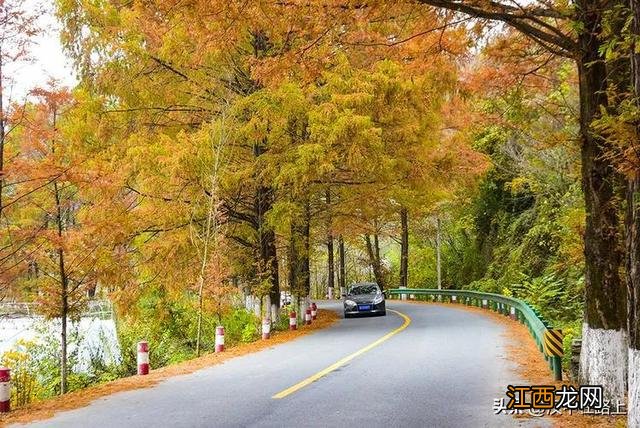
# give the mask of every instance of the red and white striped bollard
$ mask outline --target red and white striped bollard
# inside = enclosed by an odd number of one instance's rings
[[[295,311],[291,311],[289,315],[289,330],[297,330],[297,315]]]
[[[147,341],[140,341],[137,345],[137,375],[148,375],[150,367],[149,360],[149,346]]]
[[[312,320],[316,320],[317,318],[317,306],[315,302],[314,301],[311,305],[311,312]]]
[[[10,369],[6,367],[0,367],[0,413],[5,413],[10,411],[11,387]]]
[[[312,317],[311,313],[311,309],[312,308],[308,307],[305,312],[305,323],[306,325],[310,325],[311,323]]]
[[[223,326],[218,326],[216,327],[215,336],[215,351],[216,353],[225,351],[224,350],[224,334],[225,334]]]
[[[265,340],[270,338],[271,322],[270,318],[265,317],[262,321],[262,339]]]

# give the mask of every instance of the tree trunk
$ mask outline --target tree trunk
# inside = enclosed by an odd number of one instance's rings
[[[305,297],[310,297],[311,284],[310,271],[310,222],[311,218],[309,201],[305,201],[302,230],[302,237],[303,251],[301,259],[302,263],[301,265],[304,284]]]
[[[270,286],[269,293],[271,304],[276,306],[279,311],[280,304],[280,298],[279,279],[278,264],[275,233],[272,229],[265,226],[262,219],[261,223],[260,238],[260,253],[261,263],[267,270],[269,277]],[[269,201],[269,210],[271,205]]]
[[[408,212],[406,208],[401,208],[400,212],[401,222],[401,246],[400,269],[399,288],[408,288],[408,265],[409,245],[408,216]]]
[[[67,372],[68,368],[67,343],[67,326],[69,306],[68,297],[68,279],[65,266],[64,251],[62,247],[57,248],[58,259],[59,275],[61,287],[60,294],[61,338],[61,355],[60,378],[60,393],[64,395],[67,391]],[[63,234],[63,225],[61,201],[59,189],[57,181],[53,182],[56,207],[56,221],[58,238],[62,238]]]
[[[629,346],[628,355],[628,427],[640,427],[640,173],[636,172],[634,177],[628,179],[626,228],[627,270],[628,324]]]
[[[267,224],[265,216],[272,207],[274,199],[273,189],[264,185],[258,184],[255,200],[255,208],[258,230],[257,229],[259,244],[259,262],[263,275],[267,275],[270,283],[269,293],[271,304],[276,306],[277,312],[279,312],[280,304],[279,273],[276,246],[276,237],[272,227]],[[254,155],[256,159],[265,152],[264,142],[254,145]]]
[[[327,250],[328,262],[327,260],[328,273],[327,290],[330,296],[335,296],[335,275],[334,252],[334,239],[332,229],[332,221],[330,209],[331,199],[331,194],[329,189],[327,189],[326,194],[326,200],[328,217],[327,224]]]
[[[310,244],[310,211],[308,203],[304,204],[302,217],[292,219],[291,226],[289,253],[289,279],[291,290],[299,297],[307,297],[310,291],[310,262],[309,258]]]
[[[345,257],[345,246],[344,241],[342,235],[340,235],[338,240],[339,252],[339,285],[341,292],[346,291],[346,271],[345,264],[346,266]]]
[[[627,192],[626,196],[627,210],[625,222],[626,230],[626,270],[628,315],[627,324],[629,345],[628,354],[628,427],[640,427],[640,174],[637,170],[637,163],[640,159],[636,158],[631,160],[635,163],[635,172],[627,181]],[[640,54],[634,42],[631,53],[631,69],[636,108],[640,110]],[[636,40],[640,35],[640,0],[630,0],[631,11],[633,15],[632,32]],[[634,141],[629,142],[637,148],[640,146],[640,123],[635,123],[636,132]]]
[[[378,235],[377,233],[373,235],[373,243],[370,235],[365,235],[365,240],[367,251],[376,282],[382,290],[386,289],[385,283],[385,279],[382,265],[381,265]]]
[[[0,223],[2,220],[3,206],[4,202],[3,197],[5,175],[4,168],[4,158],[5,146],[6,132],[5,128],[6,124],[3,99],[4,94],[3,75],[2,51],[0,49]]]
[[[441,221],[439,217],[437,218],[436,239],[436,262],[437,284],[437,289],[441,290],[442,286],[441,265]]]
[[[625,395],[627,358],[626,321],[626,294],[619,274],[622,262],[618,224],[618,206],[615,192],[617,173],[607,158],[607,144],[591,127],[593,120],[599,117],[601,107],[608,107],[606,66],[599,52],[602,14],[601,2],[583,1],[580,10],[580,20],[584,25],[584,30],[579,37],[581,53],[578,63],[581,114],[580,119],[582,166],[582,184],[585,200],[586,218],[585,241],[585,314],[580,369],[581,383],[603,385],[606,396],[613,399],[621,399]]]
[[[60,393],[64,395],[67,391],[68,364],[67,339],[67,325],[69,309],[69,290],[68,277],[65,265],[64,250],[61,243],[64,229],[62,204],[59,185],[56,179],[53,183],[53,192],[56,210],[56,221],[57,235],[59,239],[59,246],[57,250],[60,285],[61,285],[60,293],[61,341],[60,387]],[[53,128],[56,129],[57,119],[57,114],[54,110],[53,115]],[[55,140],[51,141],[51,151],[55,154]]]

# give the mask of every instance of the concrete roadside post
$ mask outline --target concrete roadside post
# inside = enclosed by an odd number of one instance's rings
[[[264,317],[262,321],[262,339],[265,340],[269,339],[270,337],[271,326],[271,322],[270,318],[266,317]]]
[[[149,360],[149,346],[147,341],[140,341],[137,345],[137,375],[148,375],[150,367]]]
[[[297,330],[297,314],[295,311],[291,311],[289,315],[289,330]]]
[[[10,369],[7,367],[0,367],[0,413],[6,413],[10,411],[11,391],[11,386]]]
[[[224,342],[225,331],[223,326],[218,326],[216,327],[215,336],[215,351],[216,353],[223,352],[225,347]]]

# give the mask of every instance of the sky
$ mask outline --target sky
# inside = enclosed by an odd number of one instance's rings
[[[6,70],[8,74],[13,77],[13,85],[10,96],[12,100],[18,102],[24,98],[32,88],[45,85],[51,78],[55,78],[64,86],[74,86],[76,79],[70,59],[64,54],[59,39],[59,30],[60,26],[53,13],[53,0],[44,0],[47,11],[39,20],[44,32],[36,38],[31,50],[32,62],[19,64]],[[25,0],[25,7],[29,8],[35,6],[36,0]]]

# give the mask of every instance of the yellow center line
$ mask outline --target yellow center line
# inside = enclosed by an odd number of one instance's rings
[[[292,394],[316,381],[339,368],[355,358],[372,349],[408,327],[412,320],[406,315],[395,310],[387,309],[389,311],[393,312],[402,317],[404,321],[402,325],[368,345],[361,349],[341,359],[335,363],[311,376],[292,386],[276,394],[271,398],[275,399],[280,399]]]

